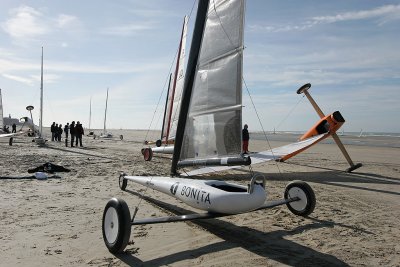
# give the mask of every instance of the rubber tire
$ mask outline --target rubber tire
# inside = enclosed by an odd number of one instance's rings
[[[123,252],[127,245],[129,241],[131,233],[131,221],[129,208],[124,200],[115,198],[111,198],[108,202],[104,210],[102,220],[102,229],[103,239],[107,248],[111,253],[116,254]],[[111,219],[117,219],[110,221],[112,229],[114,226],[112,225],[117,225],[118,227],[116,235],[115,240],[107,240],[106,231],[107,226],[104,225]],[[111,218],[114,212],[116,212],[117,217]],[[109,211],[108,217],[106,222],[106,216]]]
[[[287,199],[289,198],[289,192],[291,189],[295,189],[300,193],[305,195],[306,199],[306,204],[304,208],[300,210],[296,208],[296,207],[292,205],[297,202],[286,203],[286,204],[288,208],[293,214],[306,217],[314,211],[316,204],[316,199],[315,194],[310,185],[305,182],[301,181],[293,181],[287,185],[285,189],[284,198]]]
[[[145,148],[143,151],[144,160],[147,161],[151,161],[153,156],[153,153],[151,148]]]
[[[124,174],[121,174],[119,177],[119,186],[121,190],[125,191],[125,190],[127,186],[127,180],[123,178],[124,176]]]
[[[157,140],[156,142],[156,146],[159,147],[162,145],[162,141],[161,140]]]

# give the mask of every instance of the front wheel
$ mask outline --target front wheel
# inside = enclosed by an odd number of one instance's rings
[[[153,153],[151,148],[144,148],[143,153],[142,151],[144,158],[144,160],[147,161],[151,161],[152,159]]]
[[[130,236],[131,232],[131,221],[129,209],[125,201],[121,199],[113,198],[108,201],[103,213],[102,225],[102,229],[103,239],[108,249],[111,253],[115,254],[123,252],[129,241]]]
[[[293,214],[301,216],[307,216],[312,213],[315,208],[316,202],[316,198],[314,192],[311,187],[311,186],[306,183],[302,181],[293,181],[287,185],[285,191],[284,196],[285,200],[290,199],[298,198],[300,200],[290,202],[286,204],[288,208]]]
[[[125,191],[125,190],[127,186],[127,180],[123,177],[127,174],[124,173],[121,173],[119,177],[119,186],[121,190]]]

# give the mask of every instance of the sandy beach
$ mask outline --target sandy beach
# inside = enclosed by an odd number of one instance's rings
[[[138,218],[197,212],[193,208],[160,193],[129,182],[126,192],[118,188],[118,176],[121,171],[138,175],[168,175],[170,170],[170,156],[154,157],[151,162],[145,162],[140,152],[146,132],[131,130],[113,130],[115,138],[111,140],[100,140],[84,136],[84,148],[65,147],[64,142],[48,142],[48,147],[38,147],[27,137],[15,137],[13,146],[8,146],[8,138],[0,139],[0,177],[0,266],[341,266],[400,266],[400,157],[399,138],[387,140],[397,146],[357,145],[346,145],[347,149],[355,162],[361,162],[364,166],[351,174],[344,172],[348,165],[336,145],[329,143],[320,144],[293,158],[284,163],[271,162],[254,166],[254,171],[264,174],[267,179],[268,200],[281,198],[286,184],[294,179],[308,182],[315,191],[317,202],[315,210],[308,218],[294,216],[285,206],[244,214],[200,221],[150,225],[134,227],[125,253],[115,256],[109,252],[103,242],[101,224],[104,207],[111,196],[124,199],[132,211],[139,204]],[[71,172],[57,173],[58,177],[42,180],[17,178],[31,175],[26,171],[50,161],[68,168]],[[209,175],[213,179],[223,179],[247,185],[250,171],[244,169]],[[250,151],[260,151],[269,149],[265,141],[251,140]],[[285,141],[270,141],[272,147],[283,145]],[[145,199],[140,201],[140,193],[145,193]]]

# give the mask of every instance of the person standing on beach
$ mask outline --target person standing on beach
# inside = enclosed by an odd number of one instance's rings
[[[67,123],[64,127],[65,138],[68,139],[69,129],[69,123]]]
[[[16,133],[16,125],[14,122],[12,125],[12,133]]]
[[[76,137],[76,141],[75,145],[78,146],[78,140],[81,148],[83,146],[82,143],[82,136],[84,135],[84,131],[82,125],[79,121],[78,121],[75,128]]]
[[[70,126],[71,142],[71,147],[74,147],[75,129],[75,121],[72,121]]]
[[[63,131],[62,124],[60,124],[57,130],[58,136],[58,137],[57,141],[61,142],[62,134]]]
[[[249,125],[245,124],[243,129],[242,130],[242,153],[247,154],[250,152],[248,150],[249,138],[248,126]]]
[[[54,141],[55,135],[55,122],[53,122],[51,126],[51,131],[52,139],[50,140]]]
[[[58,141],[58,123],[56,123],[54,127],[54,141]]]

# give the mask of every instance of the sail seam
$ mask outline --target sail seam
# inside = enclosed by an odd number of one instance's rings
[[[235,48],[229,51],[224,54],[220,55],[217,57],[212,58],[207,60],[207,61],[202,62],[199,64],[199,68],[200,68],[207,65],[217,61],[224,58],[228,57],[233,54],[238,53],[240,53],[245,48],[242,46]]]

